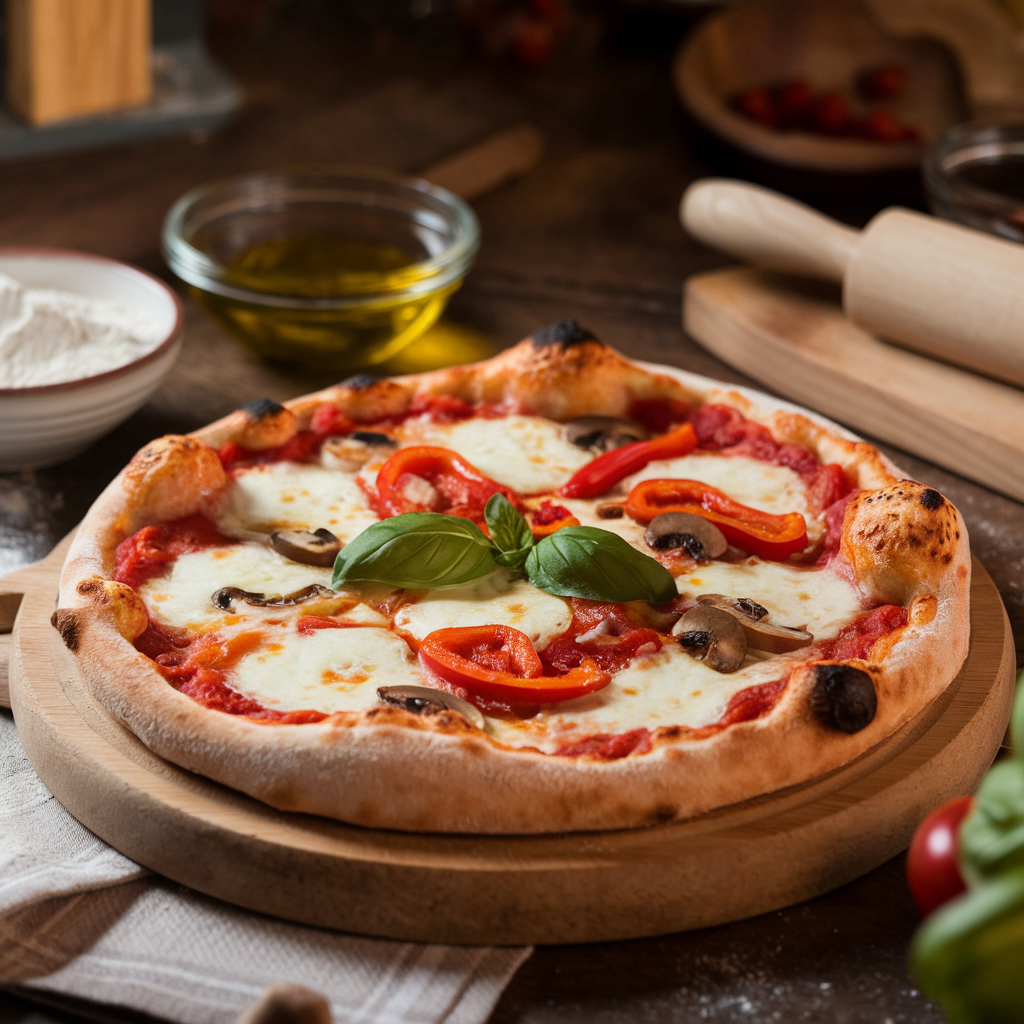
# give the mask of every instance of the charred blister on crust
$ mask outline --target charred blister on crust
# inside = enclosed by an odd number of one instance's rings
[[[232,439],[247,450],[258,451],[278,447],[292,438],[298,430],[298,420],[293,412],[270,398],[261,398],[252,401],[243,406],[233,418],[234,422],[230,423]]]
[[[284,411],[284,406],[268,397],[264,397],[250,401],[242,406],[241,410],[250,419],[255,421],[279,414]]]
[[[362,372],[349,377],[340,382],[339,386],[356,391],[365,391],[377,384],[380,378],[374,374],[366,372]]]
[[[80,596],[88,598],[97,606],[109,609],[118,632],[127,640],[132,641],[142,634],[149,625],[149,616],[141,597],[130,587],[121,583],[96,577],[79,582],[75,590]]]
[[[945,500],[939,492],[930,487],[922,492],[919,498],[920,503],[927,509],[931,511],[935,511],[942,506]]]
[[[539,349],[551,346],[557,346],[564,349],[590,341],[597,341],[596,336],[573,319],[565,319],[546,326],[535,332],[531,337],[534,346]]]
[[[852,665],[840,663],[821,663],[811,669],[813,682],[810,697],[810,708],[816,719],[827,728],[849,734],[857,733],[867,727],[874,719],[877,709],[877,696],[874,683],[869,673]]]
[[[77,651],[80,643],[80,634],[77,614],[73,609],[58,609],[52,615],[50,620],[51,624],[58,632],[67,649],[73,653]]]

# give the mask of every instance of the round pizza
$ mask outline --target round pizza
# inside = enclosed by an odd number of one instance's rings
[[[938,491],[905,478],[880,452],[838,427],[780,402],[673,369],[633,363],[566,320],[483,363],[388,380],[362,375],[285,405],[261,399],[191,436],[165,436],[142,449],[89,510],[67,557],[54,624],[96,698],[158,755],[275,806],[377,828],[466,833],[538,833],[635,827],[675,821],[814,779],[849,764],[913,719],[951,684],[968,652],[970,557],[961,515]]]

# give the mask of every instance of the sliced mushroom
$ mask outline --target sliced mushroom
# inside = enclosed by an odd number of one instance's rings
[[[710,667],[721,673],[731,673],[739,669],[745,658],[747,646],[745,631],[736,617],[721,609],[705,604],[698,604],[684,614],[676,624],[672,632],[683,649],[695,659],[703,661]]]
[[[682,549],[697,561],[715,559],[725,553],[728,543],[724,535],[714,523],[694,514],[679,512],[664,512],[655,516],[646,529],[645,538],[649,546],[656,550]]]
[[[477,728],[484,729],[486,720],[480,710],[468,702],[446,692],[429,687],[416,685],[380,686],[377,691],[378,697],[382,702],[400,707],[415,714],[426,715],[438,714],[448,710],[458,712]]]
[[[304,531],[282,531],[273,533],[269,538],[269,545],[281,555],[293,561],[319,567],[332,567],[336,557],[342,546],[341,542],[333,533],[321,527],[314,532]]]
[[[873,681],[867,672],[846,664],[819,664],[813,667],[814,681],[810,697],[811,710],[821,723],[827,727],[849,734],[859,732],[873,722],[877,709],[877,697]]]
[[[615,502],[607,502],[599,504],[596,508],[596,513],[599,519],[618,519],[623,518],[625,511],[625,507],[623,503]]]
[[[649,433],[640,425],[632,421],[613,417],[589,416],[572,420],[565,424],[565,439],[580,448],[601,452],[606,452],[637,441],[645,440]]]
[[[250,605],[261,607],[287,607],[299,604],[316,597],[337,597],[336,592],[319,584],[313,584],[300,590],[284,595],[270,595],[254,592],[249,592],[236,587],[225,587],[218,590],[211,596],[211,601],[216,608],[225,611],[233,611],[233,601],[238,600]]]
[[[388,458],[399,443],[388,434],[374,431],[355,431],[348,436],[328,439],[322,447],[322,456],[329,467],[351,472],[357,471],[369,462]]]
[[[767,621],[769,612],[763,606],[749,598],[731,598],[717,594],[705,594],[698,597],[698,603],[718,608],[736,617],[745,631],[749,648],[774,654],[779,654],[805,647],[813,642],[813,634],[805,630],[772,624]]]

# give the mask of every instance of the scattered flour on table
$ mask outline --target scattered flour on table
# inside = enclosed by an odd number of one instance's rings
[[[0,388],[32,387],[83,379],[112,370],[132,362],[156,348],[164,338],[164,332],[147,317],[119,303],[97,299],[57,290],[26,287],[7,275],[0,274]]]

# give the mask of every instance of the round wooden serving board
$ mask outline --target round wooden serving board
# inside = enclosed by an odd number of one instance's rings
[[[158,758],[92,699],[50,623],[65,543],[42,562],[0,582],[0,590],[25,593],[11,646],[10,694],[21,738],[35,769],[60,802],[87,827],[133,860],[192,888],[248,908],[295,921],[376,936],[437,942],[503,944],[588,942],[646,936],[707,926],[764,913],[823,893],[870,870],[905,848],[918,821],[939,802],[972,791],[994,758],[1009,718],[1015,664],[1010,630],[997,590],[984,569],[975,562],[972,590],[972,643],[966,666],[940,699],[894,736],[845,769],[826,778],[678,824],[631,831],[527,837],[448,836],[377,831],[273,809]]]

